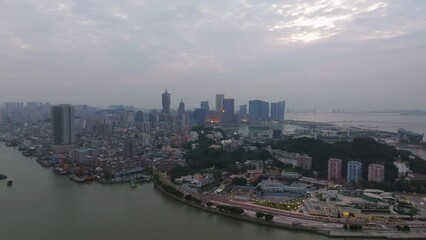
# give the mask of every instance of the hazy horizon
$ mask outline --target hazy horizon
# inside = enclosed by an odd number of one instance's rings
[[[214,95],[221,92],[227,97],[235,99],[236,110],[251,99],[262,99],[270,102],[286,100],[288,109],[329,109],[372,110],[425,109],[426,69],[426,2],[419,0],[396,1],[304,0],[291,0],[281,4],[274,1],[173,1],[75,1],[71,0],[55,1],[20,0],[0,2],[0,102],[13,101],[39,101],[57,103],[86,104],[99,107],[115,104],[132,105],[148,109],[161,107],[161,93],[167,88],[172,97],[172,108],[176,109],[182,97],[188,109],[199,107],[200,100],[209,100],[211,110],[215,107]]]

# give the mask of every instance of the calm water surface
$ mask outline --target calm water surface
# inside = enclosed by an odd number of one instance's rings
[[[119,185],[102,185],[98,183],[78,184],[71,181],[66,177],[53,174],[52,169],[46,169],[42,167],[33,159],[23,157],[15,148],[7,148],[0,142],[0,172],[14,179],[13,187],[7,187],[5,180],[0,181],[0,240],[15,240],[26,239],[39,240],[60,239],[64,240],[89,239],[115,240],[120,239],[204,239],[208,240],[231,239],[257,240],[262,239],[322,240],[328,238],[315,234],[277,229],[265,226],[261,226],[207,213],[181,204],[165,197],[155,190],[151,184],[140,185],[137,189],[132,189],[127,184]]]
[[[333,123],[339,126],[354,126],[366,128],[374,130],[379,130],[397,133],[398,128],[402,128],[419,133],[425,133],[423,141],[426,142],[426,116],[405,115],[401,115],[397,113],[384,113],[362,112],[349,112],[347,113],[328,113],[306,114],[295,114],[291,113],[287,114],[285,118],[289,120],[312,121]],[[426,159],[426,150],[417,148],[406,148],[406,149],[423,158]]]

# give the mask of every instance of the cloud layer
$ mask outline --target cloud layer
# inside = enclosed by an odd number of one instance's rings
[[[122,103],[148,107],[159,107],[159,95],[166,86],[177,102],[182,96],[189,106],[196,106],[199,100],[206,99],[212,100],[215,93],[222,92],[242,103],[251,98],[263,98],[267,100],[287,99],[294,107],[357,107],[361,106],[382,108],[403,107],[423,107],[418,103],[425,98],[421,89],[426,89],[424,69],[421,64],[425,59],[426,2],[420,1],[351,0],[229,1],[188,1],[140,0],[112,1],[79,0],[47,1],[28,0],[0,2],[0,66],[1,100],[39,100],[106,105],[113,103]],[[395,94],[405,95],[404,100],[395,98]],[[378,88],[383,89],[379,98],[376,92]],[[374,99],[376,106],[368,104]]]

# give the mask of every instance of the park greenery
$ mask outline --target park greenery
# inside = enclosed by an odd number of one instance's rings
[[[188,201],[191,201],[197,204],[200,204],[202,201],[199,199],[195,197],[194,197],[190,194],[186,195],[185,195],[184,199]]]
[[[256,212],[256,217],[259,218],[263,218],[268,221],[272,220],[274,217],[272,214],[260,212]]]
[[[234,179],[233,177],[233,182],[235,185],[239,185],[242,186],[246,185],[248,181],[247,180],[246,178],[242,177],[235,177]]]
[[[242,208],[238,207],[229,206],[225,205],[216,205],[217,209],[231,213],[240,215],[244,213],[244,210]]]
[[[349,230],[348,229],[352,231],[362,231],[363,227],[362,225],[356,224],[344,224],[343,227],[345,230]]]
[[[250,168],[242,164],[244,162],[248,160],[274,160],[271,167],[280,170],[299,172],[304,176],[314,177],[314,171],[319,178],[326,179],[328,168],[328,160],[331,158],[338,158],[343,160],[342,169],[347,169],[347,162],[351,160],[359,161],[363,164],[362,173],[363,179],[368,179],[368,165],[374,163],[383,164],[385,167],[385,183],[376,183],[364,181],[361,183],[361,187],[382,189],[386,191],[402,191],[409,192],[426,193],[426,181],[414,180],[403,180],[395,181],[398,177],[398,172],[393,163],[395,160],[400,159],[409,163],[411,169],[419,173],[426,174],[426,161],[418,157],[410,158],[412,154],[408,151],[402,150],[397,150],[395,147],[380,143],[371,138],[356,138],[351,141],[340,141],[333,143],[328,143],[321,140],[309,138],[287,138],[277,141],[270,141],[262,144],[258,143],[249,143],[256,146],[258,150],[252,151],[248,151],[242,147],[229,152],[220,147],[212,148],[211,145],[220,145],[220,143],[208,138],[206,134],[217,132],[221,132],[224,137],[225,135],[222,129],[216,128],[195,127],[192,130],[200,134],[197,141],[187,143],[184,147],[186,150],[186,167],[179,166],[168,172],[172,179],[185,175],[206,171],[206,169],[215,169],[211,171],[221,172],[224,171],[236,174],[243,173]],[[306,154],[312,157],[312,171],[303,169],[282,163],[275,159],[265,148],[269,146],[272,148],[295,153]],[[194,149],[190,148],[192,143],[197,143],[198,147]],[[344,179],[347,171],[342,170]],[[237,185],[244,185],[239,182]]]
[[[165,191],[168,193],[177,197],[180,198],[184,197],[184,194],[180,191],[173,187],[163,182],[159,176],[157,175],[155,175],[154,178],[154,182]]]

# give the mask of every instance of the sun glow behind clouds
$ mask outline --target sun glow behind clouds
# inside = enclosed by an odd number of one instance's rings
[[[302,42],[311,42],[328,38],[341,33],[347,30],[346,25],[361,17],[365,14],[371,12],[384,12],[389,4],[384,2],[363,1],[341,0],[318,0],[320,1],[298,2],[292,4],[288,4],[281,6],[275,4],[270,7],[274,10],[274,14],[279,17],[279,20],[267,25],[267,29],[275,34],[277,42],[281,43]]]

